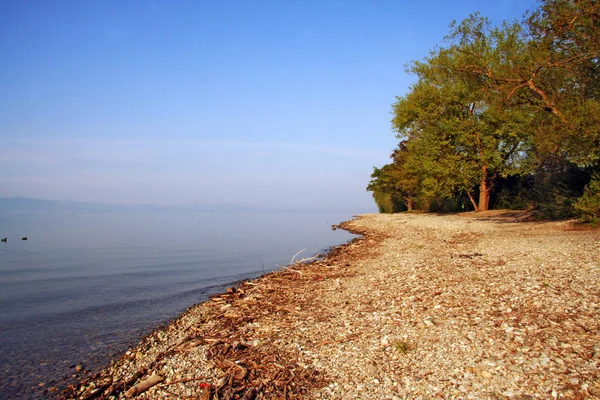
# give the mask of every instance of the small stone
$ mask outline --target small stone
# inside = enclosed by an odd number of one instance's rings
[[[579,383],[579,379],[577,378],[570,378],[569,381],[572,385],[578,385]]]
[[[485,378],[489,378],[488,379],[492,377],[492,374],[489,372],[485,370],[484,370],[480,372],[481,376]]]
[[[78,372],[82,371],[83,367],[82,365],[76,365],[75,370],[77,372]]]

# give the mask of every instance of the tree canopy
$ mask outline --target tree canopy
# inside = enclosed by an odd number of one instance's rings
[[[402,199],[409,210],[415,203],[426,209],[433,199],[454,200],[456,205],[463,204],[460,199],[467,198],[475,211],[490,209],[492,198],[510,185],[523,186],[523,182],[549,182],[540,177],[578,169],[584,186],[600,164],[600,3],[595,0],[547,0],[519,22],[507,22],[495,27],[483,16],[476,13],[460,23],[453,23],[443,45],[433,50],[422,60],[413,62],[407,69],[418,78],[405,96],[398,97],[392,107],[393,113],[392,126],[401,142],[392,155],[392,162],[375,170],[367,190]],[[544,203],[535,198],[535,191],[529,183],[529,196],[532,203]],[[583,194],[583,185],[576,193]]]

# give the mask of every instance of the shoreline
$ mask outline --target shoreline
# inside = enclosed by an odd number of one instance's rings
[[[229,398],[236,399],[271,398],[493,398],[600,398],[600,288],[596,287],[600,266],[600,232],[578,229],[568,222],[517,222],[527,215],[513,212],[488,212],[441,216],[426,214],[363,215],[339,226],[361,236],[332,249],[325,258],[305,264],[296,264],[245,282],[190,308],[164,328],[156,330],[109,367],[62,394],[64,398],[174,398]],[[131,390],[142,382],[155,385],[138,395]]]
[[[189,307],[179,315],[164,325],[159,326],[142,338],[138,344],[132,347],[116,360],[112,360],[110,366],[89,376],[84,377],[61,392],[61,398],[80,399],[100,399],[115,396],[119,398],[127,397],[126,393],[136,382],[141,380],[154,370],[157,362],[173,350],[178,351],[180,347],[188,342],[192,342],[192,346],[197,346],[199,335],[197,331],[183,338],[178,334],[181,329],[189,330],[196,321],[207,322],[211,319],[226,317],[229,325],[237,315],[216,312],[212,305],[231,304],[231,300],[239,299],[257,289],[270,284],[270,280],[297,282],[297,275],[314,266],[327,266],[334,262],[338,262],[347,247],[356,246],[365,239],[366,231],[350,227],[350,220],[332,226],[338,229],[342,229],[359,236],[341,244],[332,246],[314,260],[282,266],[279,270],[265,273],[257,277],[234,282],[222,286],[229,287],[225,292],[210,295],[207,300]],[[202,344],[212,347],[222,339],[214,341],[210,339]],[[153,355],[140,356],[140,351],[148,351]],[[258,384],[255,389],[264,390],[264,385]],[[119,376],[123,379],[115,384],[114,379]],[[274,368],[281,371],[281,365],[276,363]],[[208,381],[211,374],[207,373],[203,379]],[[294,398],[293,393],[287,393],[288,398]],[[129,378],[126,372],[119,370],[124,368],[128,370]],[[213,331],[218,328],[211,327],[209,331]],[[200,362],[210,362],[207,358]],[[155,356],[154,361],[147,360]],[[249,317],[244,314],[244,320]],[[175,335],[178,340],[172,339]],[[213,391],[217,388],[213,385]],[[46,394],[51,396],[52,392]],[[247,290],[248,285],[251,289]]]

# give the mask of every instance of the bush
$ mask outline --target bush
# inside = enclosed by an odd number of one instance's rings
[[[465,211],[469,211],[474,210],[469,200],[463,196],[457,195],[452,198],[428,198],[425,207],[425,212],[442,213],[452,213]]]
[[[539,168],[535,173],[533,177],[533,198],[535,202],[536,218],[544,220],[557,220],[571,218],[576,216],[574,206],[575,201],[583,195],[585,186],[590,181],[590,176],[589,172],[573,164],[561,162],[563,160],[549,160],[549,162]]]
[[[377,205],[378,209],[380,213],[395,213],[399,212],[406,211],[406,206],[402,203],[402,199],[398,196],[392,195],[388,193],[373,191],[372,195]]]
[[[496,191],[491,195],[490,204],[490,209],[526,210],[528,210],[534,207],[533,186],[533,178],[530,174],[529,176],[513,176],[506,178],[499,178],[496,187]]]
[[[574,205],[575,212],[581,221],[595,225],[600,225],[600,173],[595,173],[589,183],[585,188],[583,196],[576,201]]]

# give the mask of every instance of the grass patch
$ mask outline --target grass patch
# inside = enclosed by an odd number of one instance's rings
[[[393,344],[394,348],[399,352],[403,354],[405,354],[412,349],[412,347],[408,342],[404,341],[398,341],[394,343]]]

